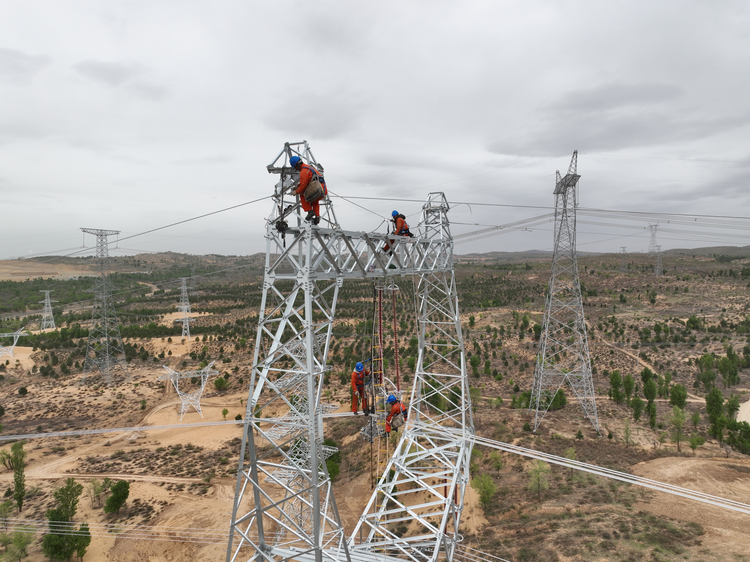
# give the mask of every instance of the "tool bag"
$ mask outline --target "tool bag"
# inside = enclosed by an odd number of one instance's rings
[[[390,424],[392,429],[397,429],[405,424],[405,419],[404,404],[401,405],[402,411],[392,417]]]
[[[324,197],[325,193],[318,175],[315,169],[311,166],[310,166],[313,176],[303,194],[305,199],[309,203],[313,203]]]

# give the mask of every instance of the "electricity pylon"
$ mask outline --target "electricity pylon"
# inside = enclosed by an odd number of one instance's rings
[[[585,413],[598,433],[599,428],[581,293],[576,251],[576,187],[580,177],[577,173],[577,151],[574,152],[567,174],[562,178],[558,170],[556,175],[554,248],[552,268],[545,308],[541,339],[539,344],[529,409],[535,411],[534,431],[538,427],[549,408],[557,391],[567,382]]]
[[[14,349],[20,337],[26,336],[30,335],[28,333],[24,333],[24,329],[23,327],[15,332],[11,333],[0,333],[0,338],[13,338],[13,344],[10,346],[0,346],[0,356],[9,355],[12,359]]]
[[[654,275],[657,277],[662,276],[663,274],[662,260],[661,245],[656,245],[655,247],[656,259],[654,269]]]
[[[175,371],[169,367],[163,366],[167,373],[157,378],[157,381],[168,380],[172,383],[181,401],[180,416],[180,422],[191,405],[203,418],[200,401],[207,382],[208,378],[219,374],[218,370],[212,370],[213,361],[201,370],[179,372]],[[180,383],[186,379],[191,379],[191,383],[193,378],[199,378],[198,387],[186,391],[184,387],[180,388]]]
[[[186,338],[189,342],[190,338],[190,323],[195,320],[189,316],[191,312],[191,306],[189,301],[187,281],[190,278],[184,277],[181,280],[181,296],[177,309],[183,314],[181,319],[174,321],[182,323],[182,338]]]
[[[620,268],[620,272],[625,273],[627,273],[627,258],[626,247],[622,246],[624,247],[621,247],[620,255],[621,259]]]
[[[650,236],[649,249],[648,251],[651,256],[656,252],[657,244],[657,238],[656,238],[658,227],[658,223],[656,224],[648,226],[650,232]]]
[[[120,231],[82,228],[83,232],[95,235],[97,240],[96,255],[98,262],[99,276],[95,282],[94,289],[95,296],[85,362],[83,378],[97,368],[108,385],[113,385],[115,372],[118,368],[127,375],[127,365],[117,317],[112,296],[112,288],[108,275],[109,268],[108,235],[118,235]]]
[[[56,329],[51,303],[53,302],[57,302],[59,301],[50,300],[50,294],[53,290],[41,290],[40,292],[45,293],[45,300],[39,302],[44,304],[43,318],[41,322],[40,330],[51,329]]]
[[[287,163],[294,154],[313,167],[318,167],[307,142],[287,143],[267,170],[281,176],[273,194],[273,210],[267,221],[265,274],[226,561],[280,562],[291,559],[303,562],[362,561],[370,558],[435,562],[440,555],[450,560],[459,537],[458,532],[474,434],[453,266],[453,245],[447,218],[448,205],[443,194],[429,194],[417,237],[392,241],[389,255],[379,251],[389,239],[384,234],[346,231],[339,226],[330,200],[322,200],[320,227],[305,221],[294,191],[297,174]],[[400,442],[380,479],[353,537],[346,539],[324,460],[336,450],[323,445],[323,414],[338,406],[321,402],[324,376],[331,368],[327,363],[339,290],[346,279],[374,279],[407,274],[419,276],[420,312],[419,358],[408,418]],[[391,522],[411,522],[413,532],[401,537],[391,528]],[[264,410],[276,419],[265,421]],[[256,450],[256,439],[264,446]],[[424,502],[425,491],[432,500]]]

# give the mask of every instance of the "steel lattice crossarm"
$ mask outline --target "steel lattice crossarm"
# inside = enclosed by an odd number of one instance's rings
[[[167,373],[157,378],[157,381],[167,380],[171,381],[181,401],[180,416],[180,422],[191,405],[203,418],[200,402],[202,395],[209,377],[218,375],[219,371],[211,369],[215,361],[213,361],[202,369],[198,370],[178,372],[167,366],[163,366]],[[199,384],[198,389],[186,390],[180,386],[181,380],[199,378]]]
[[[559,170],[556,175],[555,198],[555,221],[553,261],[535,370],[529,409],[535,411],[534,431],[536,430],[550,407],[558,390],[567,383],[575,394],[585,414],[598,432],[599,428],[585,321],[582,302],[576,251],[576,188],[580,177],[577,173],[577,151],[574,151],[567,175],[561,178]]]
[[[13,344],[10,346],[0,346],[0,356],[9,355],[12,359],[14,349],[17,344],[19,338],[21,337],[31,335],[24,332],[25,328],[21,328],[15,332],[11,333],[0,333],[0,338],[13,338]]]
[[[298,156],[322,176],[323,168],[316,162],[306,142],[287,144],[267,170],[280,175],[273,197],[273,210],[267,221],[265,275],[234,503],[227,560],[281,561],[286,559],[343,560],[365,557],[380,539],[374,535],[350,546],[344,534],[324,459],[333,452],[323,446],[323,415],[338,406],[321,403],[323,376],[330,368],[327,363],[339,289],[345,280],[412,274],[419,275],[421,346],[410,413],[413,424],[407,427],[404,438],[426,450],[440,438],[440,423],[472,430],[453,270],[452,240],[446,214],[449,208],[443,194],[429,194],[415,239],[341,230],[329,198],[320,203],[321,225],[306,223],[294,192],[298,174],[288,165],[291,156]],[[468,446],[451,437],[445,452],[425,461],[435,466],[419,468],[447,481],[451,491],[461,497],[468,477]],[[461,502],[445,500],[439,536],[449,536],[455,540]],[[417,469],[420,459],[408,457],[397,464],[407,472]],[[419,547],[430,549],[427,559],[450,541],[434,540],[431,549],[420,538]],[[371,521],[389,516],[379,508],[365,516]],[[283,423],[266,423],[266,417],[285,418]],[[246,495],[252,507],[249,511],[241,511]],[[389,241],[393,255],[379,251]],[[393,487],[382,478],[378,490]],[[256,449],[256,442],[263,443],[263,449]],[[432,533],[432,522],[424,533]]]

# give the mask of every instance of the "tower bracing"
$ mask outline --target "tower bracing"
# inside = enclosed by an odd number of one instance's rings
[[[662,258],[661,245],[656,245],[655,249],[656,259],[654,269],[654,275],[657,277],[662,276],[663,274]]]
[[[458,536],[462,497],[468,480],[473,431],[453,265],[453,245],[447,218],[448,206],[443,194],[430,194],[423,210],[418,236],[398,238],[391,246],[392,255],[379,251],[388,241],[387,235],[343,230],[337,221],[331,200],[322,200],[319,227],[307,221],[293,192],[297,173],[287,163],[295,155],[320,171],[307,142],[287,143],[267,170],[281,177],[274,190],[272,211],[267,220],[265,276],[226,560],[282,561],[291,559],[307,562],[408,558],[420,562],[435,561],[442,552],[450,561]],[[322,403],[323,377],[330,369],[327,362],[339,290],[346,279],[374,279],[407,274],[418,276],[420,304],[419,319],[420,331],[419,358],[407,423],[352,538],[345,536],[324,460],[336,450],[323,445],[323,415],[338,406]],[[402,538],[394,527],[415,520],[419,531]],[[274,420],[263,421],[272,412]]]
[[[167,373],[157,378],[157,381],[168,380],[172,383],[181,401],[180,416],[180,422],[191,405],[203,418],[200,401],[208,379],[211,376],[215,376],[220,373],[216,370],[212,370],[213,361],[202,369],[198,370],[179,372],[175,371],[169,367],[163,366]],[[192,379],[199,379],[194,383]]]
[[[11,333],[0,333],[0,338],[13,338],[13,343],[9,346],[4,346],[0,345],[0,358],[8,354],[12,359],[14,350],[20,337],[27,336],[30,334],[24,332],[24,328],[21,328],[15,332]]]
[[[628,268],[627,267],[627,256],[626,247],[622,246],[620,252],[621,261],[620,266],[620,272],[625,273],[627,273]]]
[[[656,251],[657,245],[657,237],[656,237],[658,229],[658,223],[656,224],[648,226],[650,232],[650,236],[649,249],[648,251],[650,255],[654,255]]]
[[[567,382],[585,413],[598,433],[599,428],[581,293],[576,251],[576,187],[580,177],[577,173],[577,151],[574,152],[567,174],[562,178],[558,170],[556,175],[554,248],[551,273],[546,302],[541,336],[536,361],[533,385],[529,409],[535,411],[534,431],[538,427],[557,393]]]
[[[109,267],[108,236],[117,235],[120,231],[82,228],[83,232],[95,235],[97,240],[96,251],[96,257],[98,261],[99,277],[95,281],[94,290],[95,296],[92,314],[92,321],[89,333],[86,358],[84,364],[84,380],[88,374],[97,368],[108,385],[112,385],[117,371],[127,374],[127,365],[117,317],[112,296],[112,287],[108,277]]]
[[[189,300],[187,281],[191,278],[183,277],[181,280],[181,295],[177,310],[182,313],[182,318],[174,321],[182,324],[182,338],[185,339],[190,340],[190,323],[194,321],[194,319],[190,317],[191,307]]]
[[[45,300],[39,302],[44,304],[43,316],[40,325],[40,330],[51,329],[56,329],[51,303],[59,301],[50,300],[50,294],[53,290],[41,290],[40,292],[45,293]]]

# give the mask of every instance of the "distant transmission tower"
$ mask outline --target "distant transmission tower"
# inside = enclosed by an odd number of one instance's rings
[[[212,370],[214,361],[202,369],[194,371],[177,372],[167,366],[163,366],[168,373],[158,377],[157,381],[166,380],[171,381],[181,401],[180,416],[180,422],[191,405],[203,418],[200,402],[201,397],[206,385],[208,378],[219,374],[218,370]],[[181,387],[179,382],[199,377],[198,387],[187,391]]]
[[[83,228],[83,232],[95,235],[97,239],[96,256],[99,261],[99,276],[94,285],[95,300],[92,313],[92,324],[89,330],[89,335],[86,358],[84,365],[84,381],[86,374],[98,369],[108,385],[112,385],[114,378],[114,372],[118,367],[127,374],[127,365],[118,322],[112,297],[112,288],[108,278],[109,258],[107,236],[119,234],[119,231]]]
[[[180,301],[178,305],[178,311],[184,313],[181,319],[175,322],[182,322],[182,338],[187,338],[188,342],[190,339],[190,322],[194,322],[194,318],[190,318],[191,308],[188,295],[188,289],[187,282],[189,278],[185,277],[180,278],[182,283]]]
[[[59,302],[57,301],[50,301],[50,294],[53,290],[41,290],[40,292],[45,293],[45,300],[39,302],[44,304],[43,316],[40,328],[41,330],[50,329],[54,329],[56,328],[53,315],[51,303],[54,302]]]
[[[654,276],[658,277],[663,275],[662,258],[661,248],[660,244],[655,246],[656,260],[654,270]]]
[[[585,322],[582,303],[576,252],[576,187],[580,177],[577,173],[577,151],[574,151],[568,172],[562,179],[558,170],[556,177],[555,198],[555,222],[553,262],[543,322],[543,329],[538,352],[531,398],[529,408],[535,410],[534,431],[538,428],[558,391],[567,381],[585,413],[598,433],[599,429]]]
[[[649,225],[648,227],[650,231],[649,254],[653,255],[656,251],[657,245],[657,240],[656,236],[658,228],[658,223],[653,225]]]

